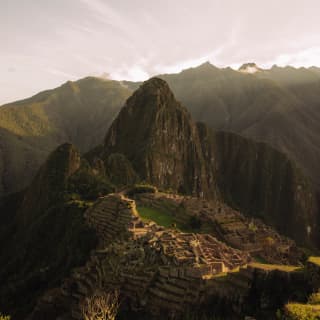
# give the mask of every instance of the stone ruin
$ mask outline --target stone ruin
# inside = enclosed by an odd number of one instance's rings
[[[143,309],[153,315],[158,315],[167,312],[168,318],[183,312],[192,305],[201,305],[212,293],[216,293],[219,287],[215,277],[220,274],[240,269],[239,275],[248,273],[245,268],[250,259],[250,255],[244,252],[230,247],[208,234],[183,233],[175,229],[167,229],[152,222],[146,223],[141,220],[135,208],[135,202],[119,194],[113,194],[101,199],[94,205],[86,211],[85,216],[89,225],[96,230],[100,241],[96,250],[92,252],[89,260],[85,266],[74,269],[71,276],[64,280],[62,286],[54,291],[55,298],[48,299],[50,292],[40,300],[34,312],[35,315],[53,301],[66,301],[69,318],[82,320],[80,308],[81,301],[86,297],[92,295],[97,289],[106,291],[118,289],[127,307],[133,310]],[[248,289],[251,277],[246,275],[246,280],[241,282],[236,276],[229,287],[228,295],[239,295]]]
[[[278,267],[271,268],[251,262],[251,255],[246,251],[232,248],[211,235],[204,233],[183,233],[174,228],[165,228],[154,223],[142,221],[136,209],[136,202],[120,194],[112,194],[98,200],[94,205],[85,212],[86,221],[97,233],[99,240],[98,247],[91,253],[90,258],[84,266],[74,269],[71,275],[63,281],[61,287],[50,290],[40,299],[29,320],[35,320],[41,318],[51,319],[47,315],[58,314],[61,319],[82,319],[80,306],[83,300],[98,291],[108,291],[119,290],[122,308],[135,311],[143,311],[155,319],[176,319],[189,310],[199,310],[214,299],[224,299],[235,314],[240,314],[256,277],[260,275],[263,280],[267,274]],[[219,230],[229,230],[224,237],[242,229],[238,223],[235,228],[231,228],[233,222],[230,217],[238,217],[236,212],[225,216],[225,211],[217,210],[214,222],[221,218],[220,225],[227,224],[228,228]],[[169,195],[171,210],[175,204],[178,209],[183,204],[194,203],[192,198],[186,199],[182,197]],[[163,199],[152,200],[149,196],[144,195],[148,200],[148,206],[153,201],[159,205]],[[200,201],[203,209],[212,210],[208,203]],[[138,203],[147,204],[140,197]],[[288,275],[284,272],[283,278],[287,279]],[[209,222],[214,223],[205,215]],[[243,224],[249,223],[246,219]]]
[[[120,241],[127,240],[142,241],[144,246],[155,252],[167,265],[199,267],[205,265],[205,270],[213,270],[206,275],[229,271],[247,263],[249,259],[249,255],[238,250],[230,247],[208,234],[183,233],[175,229],[167,229],[152,222],[143,222],[140,217],[136,209],[135,201],[131,200],[120,194],[114,194],[103,198],[85,213],[88,224],[95,229],[100,240],[100,247],[104,247],[116,240]]]
[[[293,240],[281,235],[273,228],[265,224],[259,219],[248,217],[218,201],[210,202],[206,200],[193,197],[158,192],[154,193],[136,194],[135,199],[138,205],[161,209],[171,213],[180,224],[187,224],[190,217],[197,217],[202,223],[201,231],[210,233],[220,240],[226,243],[230,246],[249,253],[254,256],[259,256],[269,263],[286,264],[298,264],[301,260],[302,254]]]

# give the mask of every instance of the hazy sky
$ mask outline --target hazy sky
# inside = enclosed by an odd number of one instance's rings
[[[89,75],[101,75],[105,72],[115,79],[143,80],[152,75],[167,72],[177,72],[184,68],[197,65],[208,60],[218,66],[238,66],[245,62],[253,61],[262,66],[267,67],[273,64],[301,66],[320,65],[320,0],[200,0],[194,1],[180,0],[0,0],[0,104],[29,96],[41,90],[57,86],[68,80],[73,80]]]

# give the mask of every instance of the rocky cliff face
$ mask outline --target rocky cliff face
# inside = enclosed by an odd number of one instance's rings
[[[105,140],[103,156],[115,153],[120,153],[126,156],[131,163],[141,179],[165,189],[171,189],[185,193],[214,197],[216,191],[212,179],[208,179],[197,129],[188,112],[175,98],[166,82],[157,78],[153,78],[142,85],[128,100],[109,130]]]
[[[229,204],[248,214],[261,217],[268,223],[277,227],[280,232],[293,238],[301,244],[318,243],[318,238],[319,229],[317,217],[316,198],[311,185],[302,173],[286,155],[264,143],[259,143],[232,133],[224,132],[214,132],[202,124],[198,124],[203,149],[206,156],[206,164],[211,167],[222,195]],[[211,158],[215,161],[210,163]]]
[[[72,145],[67,143],[60,146],[49,156],[47,160],[42,166],[31,184],[26,191],[20,208],[17,215],[17,219],[24,224],[25,224],[36,218],[36,216],[55,202],[59,201],[66,187],[68,178],[80,168],[80,152]]]

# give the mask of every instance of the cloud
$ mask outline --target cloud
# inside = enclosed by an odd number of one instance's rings
[[[120,70],[116,72],[111,73],[111,78],[115,80],[123,80],[138,81],[142,81],[146,80],[151,76],[147,72],[143,70],[143,68],[137,65],[126,69],[124,69]]]
[[[245,62],[255,62],[263,67],[268,67],[275,63],[281,65],[291,64],[295,66],[320,65],[319,57],[320,29],[318,14],[320,7],[319,0],[280,0],[259,1],[249,0],[201,0],[197,1],[189,0],[161,1],[139,0],[122,1],[116,0],[80,0],[30,1],[10,0],[8,7],[0,0],[0,19],[2,23],[0,30],[1,47],[0,58],[0,82],[8,84],[1,87],[0,100],[12,96],[12,100],[58,85],[66,80],[107,73],[116,79],[143,80],[156,74],[176,72],[209,61],[216,66],[223,67],[227,66],[238,67]],[[16,72],[9,72],[9,66],[15,66]]]
[[[126,19],[105,1],[97,0],[81,0],[79,1],[86,5],[88,9],[92,12],[97,20],[106,25],[112,27],[123,35],[126,35],[130,37],[134,36],[140,30],[137,30],[137,24],[131,22],[130,20]]]

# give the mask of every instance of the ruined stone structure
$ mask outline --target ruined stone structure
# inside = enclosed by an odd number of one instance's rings
[[[174,228],[170,229],[159,226],[153,222],[147,223],[142,221],[136,209],[136,202],[127,198],[122,194],[111,194],[101,199],[85,212],[85,217],[89,225],[96,230],[100,242],[84,266],[74,269],[71,275],[63,281],[61,287],[49,291],[39,300],[36,308],[28,320],[44,318],[51,320],[58,316],[62,319],[82,319],[80,305],[84,298],[92,295],[98,290],[108,291],[119,290],[123,308],[133,311],[143,310],[154,319],[169,319],[178,318],[189,310],[199,310],[221,299],[230,305],[230,312],[243,315],[253,296],[265,303],[266,294],[268,298],[265,308],[274,307],[278,296],[273,297],[274,284],[269,282],[281,283],[286,292],[281,297],[288,300],[295,285],[302,285],[306,288],[302,272],[297,268],[252,263],[249,253],[228,246],[209,234],[183,233]],[[167,198],[181,205],[186,199],[171,195]],[[261,288],[261,294],[256,293],[257,283]],[[151,197],[144,195],[150,202]]]
[[[205,265],[207,270],[212,270],[207,275],[227,271],[244,264],[248,261],[249,256],[239,251],[229,247],[212,236],[208,234],[203,234],[183,233],[174,229],[166,229],[152,222],[142,222],[136,209],[135,201],[131,200],[120,194],[113,194],[99,200],[94,206],[87,210],[85,216],[89,225],[96,230],[100,240],[100,247],[104,248],[112,242],[117,241],[133,240],[139,242],[143,241],[144,245],[149,247],[160,255],[161,259],[165,261],[167,264],[179,266],[186,265],[196,267]]]
[[[121,195],[115,194],[101,199],[97,204],[86,212],[86,217],[90,225],[96,229],[102,241],[100,245],[101,249],[95,252],[86,266],[75,271],[72,278],[65,282],[63,289],[64,294],[72,296],[79,299],[73,308],[73,318],[81,319],[78,306],[82,296],[88,295],[99,287],[108,290],[119,288],[123,297],[128,300],[131,308],[138,310],[143,307],[153,314],[160,314],[161,310],[172,314],[181,312],[191,304],[199,304],[207,298],[208,288],[216,285],[213,280],[215,275],[232,270],[245,265],[250,259],[249,255],[231,248],[209,235],[205,234],[182,233],[174,229],[166,229],[153,223],[144,223],[137,214],[134,201],[128,199]]]
[[[202,223],[201,231],[213,234],[220,240],[235,248],[248,252],[253,255],[259,256],[270,263],[285,264],[298,264],[301,258],[301,255],[294,241],[276,232],[274,228],[268,226],[258,219],[247,217],[237,211],[218,201],[211,202],[206,200],[188,196],[181,196],[173,194],[159,193],[152,193],[138,194],[134,197],[139,205],[165,210],[173,215],[177,221],[183,224],[187,224],[191,217],[197,217]]]
[[[113,194],[101,199],[84,214],[89,225],[95,229],[100,240],[98,248],[93,252],[90,259],[85,266],[75,269],[70,277],[66,279],[60,289],[61,296],[57,295],[55,299],[68,301],[73,319],[81,319],[81,314],[79,306],[83,298],[94,293],[98,289],[107,290],[119,289],[122,298],[127,300],[131,309],[136,310],[144,308],[151,314],[155,315],[166,312],[172,316],[186,310],[190,305],[199,305],[208,298],[210,289],[213,293],[217,284],[214,280],[216,275],[227,272],[246,265],[250,260],[250,255],[230,247],[207,234],[182,233],[175,229],[167,229],[152,223],[144,223],[140,218],[136,210],[134,201],[118,194]],[[46,295],[39,303],[38,309],[48,302]]]

